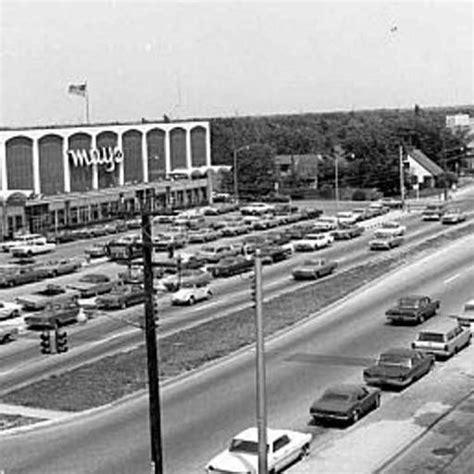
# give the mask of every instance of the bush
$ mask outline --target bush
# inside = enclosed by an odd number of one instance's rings
[[[352,200],[355,201],[365,201],[366,199],[366,194],[364,190],[358,189],[354,191],[352,195]]]

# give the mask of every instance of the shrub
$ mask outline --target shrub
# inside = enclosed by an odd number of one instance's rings
[[[366,199],[366,194],[364,190],[358,189],[354,191],[352,195],[352,200],[355,201],[365,201]]]

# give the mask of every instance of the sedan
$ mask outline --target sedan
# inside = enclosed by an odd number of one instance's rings
[[[68,285],[68,287],[79,291],[81,297],[84,298],[96,296],[103,293],[106,293],[112,290],[114,284],[108,276],[101,274],[86,274],[77,281],[79,282]]]
[[[295,251],[313,251],[330,246],[334,239],[328,231],[323,233],[315,233],[307,234],[303,239],[295,241],[293,244]]]
[[[16,317],[20,315],[21,311],[21,305],[16,303],[3,301],[0,301],[0,320],[5,320],[7,319]]]
[[[463,211],[459,209],[452,209],[447,211],[442,215],[441,219],[441,223],[444,224],[457,224],[466,220],[466,217]]]
[[[184,284],[177,292],[173,294],[172,301],[172,305],[192,305],[200,301],[206,300],[212,298],[212,292],[208,285],[202,285]]]
[[[401,236],[385,235],[381,236],[383,235],[377,234],[380,235],[376,237],[369,242],[369,250],[389,250],[396,247],[400,246],[404,242],[404,238]]]
[[[380,389],[376,388],[367,387],[363,385],[348,384],[334,386],[325,391],[322,396],[313,403],[310,408],[310,413],[314,422],[327,421],[342,421],[348,423],[355,423],[364,415],[371,411],[376,409],[380,404]]]
[[[39,267],[42,268],[47,272],[48,277],[55,277],[68,274],[73,273],[78,270],[82,267],[82,263],[80,261],[71,259],[62,259],[64,260],[50,261],[45,264]]]
[[[365,382],[370,385],[389,386],[401,388],[406,387],[428,373],[434,365],[435,359],[433,354],[426,354],[417,350],[401,348],[394,348],[382,353],[374,365],[364,370],[363,375]]]
[[[334,272],[338,265],[336,261],[331,261],[324,259],[308,259],[303,262],[303,264],[297,267],[292,271],[292,275],[295,280],[317,279],[324,276],[328,275]]]
[[[107,247],[104,245],[99,245],[99,244],[91,247],[85,250],[85,253],[91,258],[99,258],[107,256]]]
[[[176,273],[176,274],[165,277],[161,280],[161,284],[169,291],[176,291],[180,289],[183,285],[206,285],[210,283],[212,276],[209,272],[202,269],[184,269]]]
[[[129,306],[144,303],[146,298],[146,294],[143,288],[138,285],[130,285],[124,284],[116,287],[109,293],[96,298],[96,304],[98,309],[112,309],[117,308],[124,309]]]
[[[238,274],[243,273],[252,269],[254,265],[253,260],[242,256],[237,256],[235,257],[231,257],[225,258],[219,261],[216,265],[212,267],[212,273],[214,277],[227,277]]]
[[[206,466],[206,473],[211,474],[216,473],[257,474],[258,470],[258,431],[256,427],[245,429],[231,440],[229,447],[212,459]],[[267,450],[268,458],[267,462],[268,472],[273,473],[279,473],[299,459],[303,458],[309,454],[310,444],[312,438],[311,434],[288,430],[267,428]]]

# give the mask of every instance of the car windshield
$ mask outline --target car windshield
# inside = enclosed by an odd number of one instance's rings
[[[327,401],[349,401],[350,399],[350,395],[345,393],[331,392],[327,392],[323,394],[322,400]]]
[[[382,227],[387,228],[398,228],[399,226],[400,225],[396,222],[387,221],[382,224]]]
[[[419,300],[414,298],[401,298],[398,303],[399,307],[408,308],[418,308],[419,306]]]
[[[229,451],[232,452],[238,452],[250,454],[258,454],[258,443],[254,441],[251,441],[239,439],[233,439],[230,446]],[[268,445],[267,448],[268,450]]]
[[[392,354],[381,354],[378,361],[378,365],[389,366],[400,366],[410,368],[411,366],[411,359],[407,356],[396,354]]]
[[[303,262],[303,266],[317,266],[322,265],[323,261],[321,260],[306,260]]]
[[[217,252],[217,248],[216,247],[208,246],[203,246],[201,250],[204,252],[214,253]]]
[[[420,341],[427,342],[436,342],[443,343],[444,341],[443,334],[431,332],[421,332],[418,337],[419,342]]]
[[[107,277],[100,275],[85,275],[79,280],[82,282],[91,283],[95,283],[107,281]]]

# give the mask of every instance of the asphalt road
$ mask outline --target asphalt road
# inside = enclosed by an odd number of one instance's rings
[[[314,427],[309,424],[308,409],[311,402],[328,386],[336,382],[360,380],[362,367],[348,365],[338,366],[323,364],[317,356],[344,356],[371,359],[389,346],[399,345],[407,346],[418,331],[418,327],[393,327],[385,324],[384,311],[396,298],[407,293],[427,293],[442,300],[442,314],[456,313],[466,299],[472,296],[471,284],[474,271],[472,260],[474,252],[473,239],[469,239],[392,274],[285,335],[267,343],[267,385],[269,425],[307,431],[316,435],[315,443],[331,436],[331,430]],[[0,468],[10,473],[149,473],[149,436],[147,418],[147,400],[144,396],[87,414],[80,414],[74,420],[35,429],[0,439]],[[255,423],[254,352],[249,350],[235,357],[162,388],[162,401],[165,472],[172,474],[189,474],[202,472],[206,461],[223,448],[233,434]],[[394,394],[384,394],[383,399]]]

